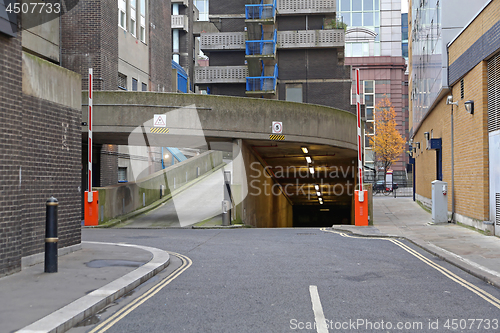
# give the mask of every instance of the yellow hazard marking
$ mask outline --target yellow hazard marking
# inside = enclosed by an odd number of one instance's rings
[[[354,236],[341,232],[331,230],[327,230],[327,228],[320,228],[321,231],[329,232],[338,234],[343,237],[349,238],[368,239],[376,239],[389,241],[403,249],[428,265],[435,269],[453,281],[471,291],[491,304],[499,309],[500,309],[500,300],[478,287],[455,274],[443,267],[437,264],[423,255],[414,250],[400,241],[396,239],[377,237],[364,237]]]
[[[150,128],[150,133],[161,134],[165,134],[169,133],[169,128],[161,127],[152,127],[154,128]]]
[[[182,265],[174,271],[162,281],[158,284],[139,297],[123,308],[118,311],[99,325],[88,333],[102,332],[106,331],[123,318],[157,293],[171,282],[186,270],[192,265],[192,260],[186,256],[177,253],[166,251],[170,254],[177,257],[182,261]]]
[[[270,135],[270,140],[281,141],[285,140],[285,136],[283,135]]]

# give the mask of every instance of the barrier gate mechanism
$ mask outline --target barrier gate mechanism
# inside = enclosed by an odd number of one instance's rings
[[[92,138],[93,116],[92,89],[93,91],[93,69],[89,67],[89,89],[88,96],[89,94],[88,117],[88,191],[85,191],[84,202],[84,226],[93,226],[98,225],[98,216],[99,212],[98,207],[98,191],[92,191]]]
[[[357,132],[358,154],[358,168],[359,186],[359,190],[360,191],[356,190],[354,199],[355,203],[355,226],[368,226],[368,208],[367,191],[363,189],[363,169],[362,148],[361,115],[360,92],[360,74],[359,69],[355,69],[356,83],[356,103],[357,125]]]

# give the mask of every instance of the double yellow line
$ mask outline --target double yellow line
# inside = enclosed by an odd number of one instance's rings
[[[411,248],[400,241],[396,239],[376,237],[360,237],[349,235],[345,233],[341,232],[337,232],[332,230],[328,230],[325,228],[321,228],[322,231],[334,233],[338,234],[343,237],[350,238],[369,239],[373,239],[386,240],[391,242],[414,256],[439,272],[453,281],[471,291],[491,304],[500,310],[500,300],[478,287],[455,274],[443,267],[437,264]]]
[[[183,255],[177,253],[169,252],[168,253],[180,259],[182,263],[180,267],[175,270],[168,276],[158,284],[136,299],[118,311],[110,317],[90,331],[89,333],[102,332],[106,331],[115,324],[146,301],[152,297],[165,287],[176,278],[186,270],[192,265],[191,259]]]

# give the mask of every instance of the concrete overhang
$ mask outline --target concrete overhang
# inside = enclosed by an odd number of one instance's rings
[[[137,128],[143,128],[154,141],[158,138],[159,144],[168,137],[178,145],[184,140],[189,141],[189,137],[202,135],[209,141],[229,141],[233,139],[260,140],[270,140],[272,121],[282,122],[285,142],[298,142],[306,144],[319,144],[356,150],[356,117],[353,113],[324,106],[300,103],[252,98],[189,94],[142,92],[114,92],[94,92],[93,97],[94,112],[93,129],[93,139],[95,144],[129,144],[129,138]],[[149,130],[153,127],[154,114],[169,114],[175,111],[166,123],[169,133],[149,135]],[[88,121],[88,94],[83,91],[82,121]],[[85,137],[89,127],[83,125],[82,132]]]

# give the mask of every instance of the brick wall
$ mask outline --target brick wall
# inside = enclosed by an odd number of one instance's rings
[[[116,90],[118,86],[118,8],[116,2],[100,0],[81,0],[75,7],[61,18],[61,40],[62,54],[61,65],[82,75],[82,90],[88,90],[88,68],[92,66],[94,75],[93,85],[95,90]]]
[[[149,0],[149,20],[150,24],[149,29],[150,72],[151,83],[150,86],[150,91],[172,91],[172,72],[171,68],[172,50],[171,17],[171,1]]]
[[[80,243],[81,237],[81,206],[80,202],[81,196],[80,182],[81,158],[81,110],[66,107],[41,99],[23,94],[23,145],[22,154],[23,158],[22,177],[22,231],[23,257],[44,251],[46,201],[51,195],[59,200],[58,213],[58,226],[59,248]]]
[[[81,109],[73,109],[22,93],[22,57],[21,36],[11,39],[0,34],[0,157],[0,247],[0,276],[21,270],[21,257],[28,256],[43,251],[45,232],[45,202],[52,195],[59,200],[58,218],[59,246],[64,247],[79,243],[81,239],[80,218],[81,208],[80,204],[81,132]]]
[[[210,0],[209,3],[209,11],[210,15],[223,14],[244,14],[244,8],[247,1],[245,0],[233,0],[229,1],[223,0]]]
[[[307,21],[307,29],[306,28],[306,18],[305,14],[300,16],[277,16],[277,26],[279,31],[286,31],[305,30],[321,30],[323,27],[323,23],[325,16],[323,15],[309,15]]]
[[[455,203],[456,213],[481,221],[489,219],[488,186],[488,141],[487,128],[486,63],[482,62],[464,77],[465,89],[464,100],[460,99],[460,83],[451,88],[454,100],[459,102],[459,106],[454,106],[454,161]],[[423,122],[415,136],[414,141],[421,143],[421,148],[416,157],[416,192],[427,198],[431,199],[431,182],[436,179],[435,150],[425,150],[424,132],[433,132],[434,138],[442,138],[443,152],[443,181],[448,182],[448,211],[452,210],[451,177],[451,106],[446,104],[446,95]],[[465,111],[463,102],[472,98],[475,102],[475,114],[471,115]]]
[[[21,224],[19,220],[22,211],[21,202],[21,189],[19,185],[19,178],[20,168],[22,164],[21,156],[22,131],[21,133],[22,113],[21,79],[22,75],[21,50],[21,37],[13,38],[0,34],[0,180],[0,276],[14,272],[20,269],[22,251],[21,234]]]
[[[500,13],[500,1],[493,1],[488,4],[480,15],[474,19],[474,20],[449,47],[449,64],[451,64],[457,60],[463,53],[499,21]],[[498,37],[498,31],[495,37]],[[485,45],[486,48],[491,45]]]
[[[297,79],[350,79],[350,66],[342,66],[338,64],[336,49],[295,49],[293,50],[279,50],[278,58],[279,78],[284,80]]]
[[[243,66],[245,63],[245,53],[241,51],[227,51],[223,52],[212,52],[210,55],[210,66]]]
[[[117,157],[118,150],[118,146],[109,144],[103,144],[100,150],[100,182],[99,186],[103,187],[111,185],[114,185],[118,183],[118,155]]]

